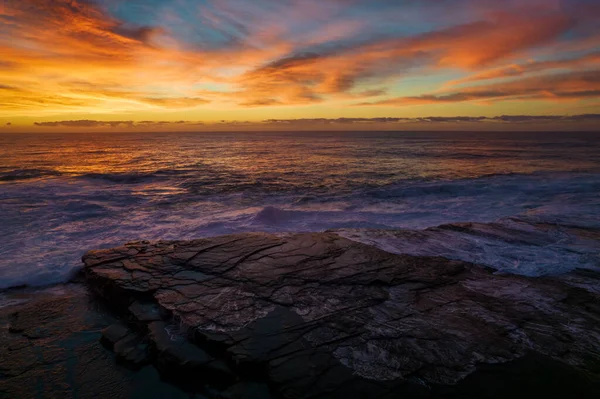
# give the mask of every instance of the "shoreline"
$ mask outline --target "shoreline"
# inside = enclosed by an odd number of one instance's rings
[[[331,228],[318,231],[266,231],[267,233],[282,236],[299,233],[311,233],[318,234],[333,233],[345,238],[394,254],[418,256],[439,256],[454,260],[470,262],[493,268],[500,274],[505,273],[535,277],[542,276],[558,276],[579,268],[600,271],[600,227],[570,223],[552,223],[515,217],[505,217],[492,222],[456,222],[418,229],[400,228]],[[64,281],[58,281],[45,285],[36,285],[22,284],[0,288],[0,295],[14,289],[42,289],[47,287],[80,281],[82,268],[69,265],[71,277]],[[223,234],[200,236],[205,239],[213,239]],[[239,232],[242,234],[263,232],[250,230]]]
[[[532,173],[486,174],[503,171],[499,167],[479,173],[464,172],[438,179],[401,174],[391,179],[392,174],[369,172],[374,181],[365,181],[356,176],[349,180],[334,180],[334,186],[320,184],[324,171],[316,170],[304,178],[273,179],[273,176],[236,175],[228,178],[230,171],[224,170],[214,176],[202,166],[165,169],[153,168],[155,172],[136,169],[121,173],[110,171],[93,171],[78,179],[52,178],[32,182],[24,180],[7,187],[0,197],[0,209],[7,239],[0,243],[2,287],[26,284],[37,285],[65,281],[80,264],[79,260],[85,249],[113,247],[134,239],[190,239],[253,231],[284,232],[366,229],[428,229],[465,223],[505,225],[520,221],[537,235],[536,223],[558,227],[553,230],[555,241],[548,233],[545,242],[533,251],[505,240],[496,241],[484,240],[482,248],[477,246],[477,237],[454,231],[447,241],[468,245],[463,259],[523,274],[557,274],[567,266],[580,267],[600,251],[596,241],[592,241],[596,247],[587,247],[582,235],[575,234],[570,246],[570,237],[563,231],[574,225],[599,230],[597,187],[600,181],[600,175],[592,173],[544,171]],[[450,256],[448,249],[431,247],[430,254]],[[480,254],[480,259],[468,259],[468,254]],[[416,243],[415,255],[424,243]]]
[[[0,294],[17,302],[0,308],[4,353],[0,367],[0,394],[22,392],[25,397],[48,390],[53,394],[91,393],[93,389],[111,389],[149,397],[159,391],[171,397],[232,398],[292,398],[315,397],[328,391],[327,397],[353,397],[340,387],[352,387],[352,395],[360,392],[367,397],[380,397],[383,392],[408,397],[446,398],[563,397],[567,394],[589,399],[600,393],[600,358],[593,359],[598,347],[600,310],[597,306],[600,273],[582,269],[551,277],[528,277],[495,273],[492,269],[441,257],[398,255],[343,238],[333,232],[290,234],[243,234],[186,241],[136,242],[112,249],[88,252],[84,257],[85,267],[71,282],[50,287],[11,289]],[[345,345],[360,348],[376,330],[381,335],[375,347],[387,349],[384,363],[345,351]],[[101,388],[79,379],[87,375],[78,363],[89,363],[108,380]],[[396,356],[409,350],[415,365],[397,363]],[[552,323],[553,318],[572,320],[567,329]],[[28,353],[33,347],[45,360],[32,360]],[[44,382],[36,387],[22,383],[33,378]],[[331,373],[324,387],[317,374]],[[400,325],[386,314],[402,316]],[[82,349],[84,354],[68,355]]]

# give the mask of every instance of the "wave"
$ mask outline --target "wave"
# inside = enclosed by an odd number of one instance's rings
[[[256,224],[276,225],[279,224],[284,223],[294,218],[298,215],[298,212],[291,211],[285,210],[271,206],[265,207],[257,213],[252,222]]]
[[[14,181],[35,179],[39,178],[57,176],[63,175],[57,171],[49,169],[17,169],[4,172],[0,172],[0,182],[9,182]]]
[[[0,181],[10,181],[25,180],[48,177],[57,177],[62,176],[71,177],[76,179],[93,180],[100,180],[112,183],[129,184],[141,183],[161,178],[166,179],[186,174],[189,171],[176,169],[170,170],[161,170],[150,172],[125,172],[121,173],[117,172],[111,173],[89,173],[79,174],[75,172],[64,173],[50,169],[17,169],[4,172],[0,172]]]
[[[190,179],[199,178],[205,178],[206,172],[203,168],[199,167],[187,168],[161,169],[150,171],[122,172],[90,173],[76,175],[76,178],[88,180],[99,180],[111,183],[126,184],[132,184],[143,183],[153,181],[159,181],[172,180],[174,184],[182,183]]]
[[[468,179],[460,179],[428,180],[418,179],[397,183],[393,183],[367,191],[365,194],[372,197],[384,199],[388,198],[403,198],[433,196],[456,197],[474,196],[488,194],[494,194],[498,195],[516,193],[528,195],[544,195],[561,192],[580,192],[595,193],[600,192],[600,174],[587,172],[565,173],[546,172],[526,173],[492,173]]]
[[[142,173],[104,173],[44,180],[33,184],[12,184],[0,191],[0,221],[3,237],[0,241],[0,289],[16,285],[43,285],[65,281],[81,266],[80,257],[86,250],[119,245],[132,240],[186,239],[252,231],[277,233],[306,231],[343,230],[344,234],[386,250],[452,257],[483,264],[505,271],[530,275],[540,275],[600,264],[596,233],[600,226],[600,174],[576,173],[497,174],[472,179],[440,180],[411,179],[375,188],[357,184],[353,189],[332,187],[319,181],[313,187],[280,184],[274,188],[270,180],[255,185],[243,176],[197,174],[196,168]],[[111,184],[89,184],[97,179]],[[459,222],[472,222],[470,227]]]
[[[125,184],[134,184],[146,182],[154,179],[157,175],[154,173],[89,173],[78,176],[78,178],[92,180],[100,180],[112,183]]]
[[[493,223],[462,223],[443,225],[422,230],[406,230],[338,229],[333,231],[346,238],[373,246],[392,253],[419,256],[439,256],[491,267],[502,273],[509,273],[530,276],[555,275],[565,273],[577,268],[600,271],[600,229],[594,229],[565,226],[558,224],[537,223],[512,216]]]

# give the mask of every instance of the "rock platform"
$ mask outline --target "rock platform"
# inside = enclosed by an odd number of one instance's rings
[[[579,392],[580,397],[593,397],[600,392],[600,295],[583,287],[600,285],[600,276],[594,271],[576,270],[566,278],[531,278],[514,275],[497,275],[492,269],[439,257],[397,255],[344,238],[334,233],[269,234],[249,233],[187,241],[133,242],[117,248],[87,252],[83,259],[86,282],[122,319],[103,331],[103,342],[116,353],[119,360],[133,368],[153,364],[164,378],[192,392],[221,392],[215,397],[298,398],[383,398],[452,396],[453,386],[468,387],[486,380],[485,371],[508,364],[544,378],[545,387],[558,392],[556,374],[579,382],[567,392]],[[512,393],[500,383],[497,393]]]

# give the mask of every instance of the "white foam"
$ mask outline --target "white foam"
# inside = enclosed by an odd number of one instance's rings
[[[499,271],[530,276],[550,275],[564,273],[577,268],[600,270],[600,240],[587,237],[586,231],[564,227],[558,224],[537,226],[520,219],[507,218],[490,225],[476,225],[464,231],[447,228],[437,228],[420,231],[394,230],[373,230],[349,229],[335,230],[338,234],[349,239],[370,245],[392,253],[422,256],[441,256],[451,259],[461,260],[491,267]]]
[[[179,182],[172,182],[173,191],[164,179],[158,182],[108,183],[102,180],[60,177],[39,181],[24,181],[17,184],[3,185],[0,191],[0,289],[24,284],[45,285],[68,280],[81,266],[80,257],[88,250],[119,245],[124,242],[145,239],[185,239],[249,231],[285,232],[348,229],[343,235],[394,252],[445,256],[486,264],[500,270],[535,275],[565,271],[577,267],[593,267],[598,265],[598,247],[594,240],[560,234],[565,230],[555,229],[555,241],[530,246],[520,245],[447,231],[412,241],[388,233],[354,229],[422,229],[447,223],[500,221],[505,224],[517,217],[525,223],[519,229],[533,228],[534,221],[600,229],[600,174],[564,173],[547,175],[514,175],[450,181],[409,181],[379,188],[363,188],[352,191],[329,191],[316,196],[300,192],[255,192],[251,195],[237,190],[209,195],[204,192],[198,195],[182,190]]]

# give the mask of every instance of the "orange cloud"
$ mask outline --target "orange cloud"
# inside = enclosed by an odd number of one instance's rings
[[[549,100],[553,101],[585,99],[590,98],[600,98],[600,71],[586,71],[577,73],[567,73],[538,76],[515,80],[508,82],[464,88],[458,91],[434,94],[427,94],[418,96],[400,97],[375,102],[358,104],[372,106],[376,105],[399,106],[420,105],[474,101],[484,102],[506,100]]]
[[[228,0],[212,0],[210,8],[198,3],[195,9],[206,25],[228,41],[223,46],[211,46],[185,42],[158,19],[154,26],[129,24],[111,15],[99,2],[80,0],[5,0],[0,12],[0,52],[4,58],[0,61],[0,116],[76,113],[85,118],[92,114],[151,112],[187,112],[210,107],[235,111],[250,107],[254,108],[318,104],[323,107],[352,105],[352,101],[361,101],[360,105],[416,105],[521,99],[576,99],[596,97],[597,85],[585,71],[599,62],[598,51],[568,59],[524,62],[530,51],[556,46],[564,33],[587,26],[579,22],[590,20],[600,14],[592,9],[585,12],[564,12],[559,2],[538,0],[497,2],[460,0],[477,19],[444,24],[427,32],[368,35],[369,20],[355,17],[335,21],[335,16],[362,1],[356,0],[312,0],[271,3],[266,7]],[[450,83],[455,84],[472,83],[502,77],[536,76],[518,82],[390,98],[395,82],[403,77],[457,70],[473,72],[472,76]],[[179,26],[189,24],[167,7],[160,17]],[[288,25],[289,20],[310,24],[311,28],[296,34]],[[554,79],[538,75],[551,70],[575,71]],[[579,33],[581,44],[595,35]],[[442,7],[440,2],[429,1],[430,7]]]
[[[511,12],[495,13],[491,15],[484,21],[469,23],[437,31],[426,33],[419,36],[399,39],[386,40],[366,45],[357,49],[361,56],[374,59],[381,58],[395,58],[427,55],[432,65],[440,67],[453,67],[469,69],[473,69],[489,65],[500,60],[517,56],[524,50],[547,43],[556,38],[574,24],[572,17],[559,13],[540,14],[531,12],[530,8],[517,8]]]
[[[518,56],[527,49],[548,43],[573,25],[573,18],[558,12],[537,14],[525,16],[532,10],[521,8],[514,8],[513,13],[497,13],[490,15],[488,20],[458,26],[412,37],[368,41],[362,44],[334,49],[319,53],[301,53],[276,60],[242,75],[238,82],[243,89],[235,94],[246,99],[241,105],[259,106],[281,104],[306,104],[324,101],[332,95],[351,98],[365,94],[382,93],[381,87],[352,94],[358,82],[369,78],[371,84],[384,85],[394,79],[424,68],[436,69],[449,67],[473,70]]]
[[[448,85],[453,85],[494,79],[520,76],[533,73],[560,69],[567,70],[588,69],[591,67],[600,67],[600,52],[594,52],[579,57],[561,60],[530,62],[523,64],[513,64],[483,71],[459,80],[448,82]]]

